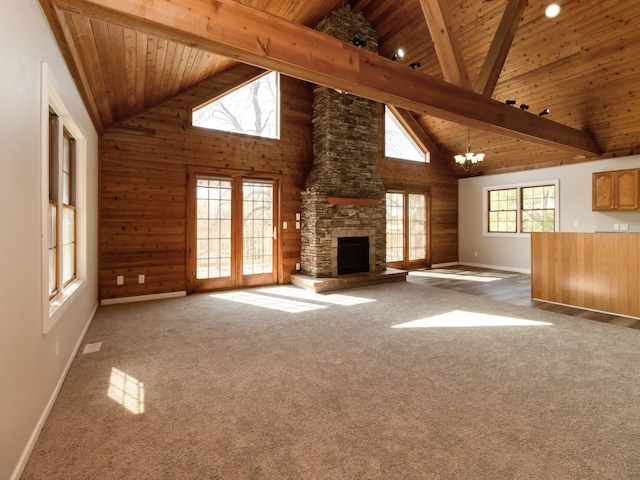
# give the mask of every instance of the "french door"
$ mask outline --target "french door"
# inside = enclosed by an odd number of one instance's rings
[[[429,223],[429,195],[424,193],[413,193],[401,191],[389,191],[386,195],[386,242],[387,266],[398,268],[410,268],[430,266]]]
[[[189,215],[189,239],[190,291],[200,291],[275,283],[277,276],[276,260],[277,242],[277,221],[275,213],[277,209],[277,181],[270,179],[256,179],[247,177],[201,174],[190,175],[190,187],[191,205]]]

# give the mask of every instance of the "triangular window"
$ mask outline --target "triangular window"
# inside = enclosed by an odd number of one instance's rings
[[[429,153],[421,149],[408,131],[392,111],[385,106],[385,119],[384,123],[385,127],[385,157],[389,157],[420,162],[429,162]]]
[[[192,125],[221,131],[268,138],[279,138],[279,75],[275,72],[270,72],[249,83],[229,92],[222,96],[194,109],[192,113]]]

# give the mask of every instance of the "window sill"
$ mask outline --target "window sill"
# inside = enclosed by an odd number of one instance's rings
[[[86,287],[86,280],[82,279],[76,279],[64,288],[62,292],[53,297],[48,303],[48,310],[42,322],[42,333],[47,334],[53,327],[72,303],[81,293]]]

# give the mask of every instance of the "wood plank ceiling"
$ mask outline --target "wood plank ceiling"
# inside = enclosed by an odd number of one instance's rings
[[[543,12],[550,0],[337,0],[245,0],[238,2],[224,0],[214,4],[246,7],[268,13],[292,23],[311,27],[333,10],[349,3],[353,11],[363,14],[379,33],[380,56],[390,58],[397,47],[403,47],[407,56],[396,62],[380,62],[361,53],[360,63],[387,68],[390,77],[421,81],[425,92],[440,92],[443,81],[463,88],[460,103],[448,99],[447,115],[434,115],[424,99],[411,112],[440,153],[453,164],[452,154],[464,152],[470,130],[472,147],[487,154],[479,173],[497,173],[640,153],[640,113],[639,80],[635,58],[640,57],[640,4],[635,0],[559,0],[562,10],[556,19],[547,19]],[[144,22],[145,10],[138,17],[103,13],[87,15],[84,9],[90,2],[79,0],[40,0],[99,131],[110,127],[193,86],[204,79],[231,68],[237,61],[187,38],[186,33],[149,27]],[[502,117],[508,128],[530,129],[534,137],[545,137],[543,142],[529,140],[520,132],[504,132],[504,126],[493,128]],[[580,138],[594,139],[598,148],[568,149],[569,138]],[[134,0],[94,0],[134,11]],[[203,1],[172,0],[171,4],[186,11]],[[322,78],[322,71],[293,70],[302,79]],[[369,98],[395,98],[383,86]],[[315,41],[303,31],[291,30],[301,37],[289,41]],[[474,118],[473,110],[490,110],[488,117]],[[360,79],[363,92],[370,93],[369,79]],[[420,61],[419,77],[407,66]],[[515,107],[500,107],[508,98],[517,101]],[[514,112],[522,102],[530,106],[527,112]],[[496,101],[487,105],[476,97],[483,95]],[[537,114],[547,107],[551,113],[542,120]],[[398,107],[415,106],[415,102],[398,102]],[[347,81],[338,74],[328,81]]]

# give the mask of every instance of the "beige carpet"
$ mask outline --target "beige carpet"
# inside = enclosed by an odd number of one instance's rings
[[[422,285],[416,276],[410,282],[361,288],[317,296],[290,286],[196,295],[180,299],[100,307],[85,343],[103,342],[100,351],[77,356],[22,478],[26,479],[640,479],[640,331],[545,312]]]

